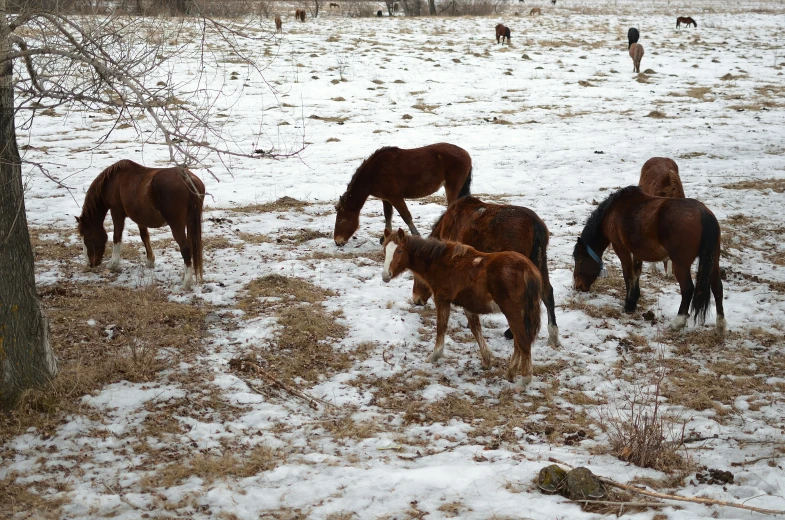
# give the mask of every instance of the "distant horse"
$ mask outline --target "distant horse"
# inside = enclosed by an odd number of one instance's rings
[[[280,17],[281,16],[276,15],[275,19],[276,33],[282,33],[282,21]]]
[[[108,167],[96,177],[88,189],[80,217],[76,217],[78,231],[83,240],[85,258],[90,267],[99,266],[102,261],[108,237],[103,225],[104,218],[109,210],[114,225],[112,258],[109,265],[113,269],[119,266],[125,218],[129,217],[138,224],[141,238],[145,247],[148,267],[154,267],[155,257],[150,244],[148,228],[158,228],[168,225],[178,245],[186,267],[183,279],[183,287],[190,288],[194,275],[198,279],[202,278],[202,212],[205,187],[201,180],[190,171],[177,168],[147,168],[129,160],[121,160]]]
[[[508,380],[513,381],[520,374],[524,386],[530,382],[532,377],[531,347],[540,328],[540,296],[542,284],[539,272],[529,259],[516,252],[483,253],[463,244],[407,236],[400,228],[396,234],[386,229],[383,246],[385,261],[382,276],[385,283],[408,269],[425,281],[433,291],[437,317],[436,345],[433,352],[428,358],[428,362],[436,362],[443,354],[445,334],[449,320],[451,304],[463,308],[471,330],[479,346],[483,369],[490,369],[492,356],[483,337],[478,315],[499,312],[504,314],[513,333],[514,349],[507,371]]]
[[[551,0],[551,4],[553,5],[556,5],[557,0]]]
[[[296,9],[295,12],[295,20],[299,19],[300,20],[298,21],[305,22],[306,14],[306,10],[304,9]]]
[[[470,195],[472,163],[471,157],[466,150],[448,143],[439,143],[413,149],[403,149],[396,147],[382,147],[364,161],[356,171],[336,206],[337,213],[334,234],[335,243],[342,247],[358,229],[360,212],[368,197],[373,196],[383,200],[385,229],[392,230],[393,206],[414,234],[419,236],[404,199],[425,197],[437,191],[440,187],[444,186],[448,205],[458,198]]]
[[[534,7],[536,8],[532,8],[530,12],[530,15],[541,15],[541,9],[538,7]]]
[[[306,11],[305,9],[301,9],[300,12],[300,20],[301,22],[305,22],[306,18]]]
[[[689,27],[691,23],[695,28],[697,28],[697,24],[693,18],[689,17],[679,17],[677,18],[676,27],[680,29],[680,25],[683,23],[688,27]]]
[[[507,43],[509,46],[510,36],[510,29],[502,24],[497,24],[496,28],[495,26],[497,43],[504,43],[504,39],[507,38]]]
[[[639,31],[635,28],[630,28],[628,31],[628,49],[633,45],[631,44],[637,43],[639,40]]]
[[[642,58],[644,54],[644,50],[641,44],[637,43],[632,43],[629,49],[629,54],[633,61],[634,72],[640,73],[640,63]]]
[[[671,158],[657,157],[653,157],[646,161],[642,168],[638,185],[645,194],[660,197],[685,198],[683,187],[679,175],[679,170],[677,164]],[[667,273],[668,269],[669,259],[663,261],[664,272]]]
[[[452,203],[434,225],[430,238],[460,242],[486,253],[506,251],[514,251],[527,256],[538,269],[542,280],[542,300],[548,311],[549,344],[554,347],[559,347],[558,330],[555,316],[553,290],[549,280],[547,261],[547,248],[549,240],[549,232],[545,224],[533,210],[524,207],[486,203],[472,196],[467,196]],[[415,276],[412,294],[412,298],[415,304],[424,305],[431,296],[431,290],[424,281]],[[513,336],[509,329],[504,333],[509,340]]]
[[[330,3],[329,4],[329,8],[340,8],[340,5],[338,3],[334,3],[332,2]]]
[[[394,3],[393,6],[393,10],[394,12],[398,12],[399,10],[399,5],[398,3]]]
[[[639,282],[643,262],[658,262],[670,258],[673,264],[673,272],[680,286],[682,298],[678,313],[670,328],[676,330],[686,326],[690,302],[695,323],[703,323],[710,303],[710,290],[714,296],[717,314],[716,325],[717,332],[724,333],[726,326],[723,308],[723,292],[719,266],[721,232],[716,217],[705,205],[695,199],[666,198],[647,195],[637,186],[629,186],[610,195],[590,215],[574,249],[573,255],[575,263],[573,276],[575,288],[579,291],[586,292],[604,269],[602,261],[603,252],[610,244],[621,262],[626,287],[625,312],[635,312],[640,293]],[[690,266],[697,257],[699,261],[695,286],[691,280]]]
[[[383,17],[383,14],[382,10],[378,10],[377,13],[377,17]]]

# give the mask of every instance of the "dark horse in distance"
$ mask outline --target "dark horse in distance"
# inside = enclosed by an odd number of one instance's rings
[[[671,326],[674,331],[686,326],[690,303],[695,323],[703,323],[713,294],[717,311],[716,328],[719,333],[724,333],[726,327],[723,308],[723,290],[719,266],[721,234],[717,219],[705,205],[694,199],[669,198],[646,195],[639,186],[629,186],[610,195],[591,213],[574,249],[574,286],[578,290],[586,293],[603,269],[602,254],[610,244],[621,262],[626,288],[625,311],[629,313],[635,311],[640,293],[639,280],[643,262],[658,262],[669,258],[673,265],[673,272],[680,286],[682,299],[677,316]],[[699,262],[695,285],[691,277],[691,265],[697,257]]]
[[[95,178],[87,192],[81,215],[77,217],[78,231],[84,242],[83,250],[89,267],[101,265],[108,237],[103,225],[106,214],[110,211],[114,226],[112,258],[109,265],[113,269],[119,266],[123,232],[126,216],[138,224],[141,238],[145,247],[148,267],[154,267],[155,258],[150,243],[148,228],[158,228],[168,225],[178,245],[186,267],[182,282],[185,288],[190,288],[194,278],[202,278],[202,213],[205,188],[201,180],[188,170],[177,168],[148,168],[129,160],[121,160],[108,167]]]

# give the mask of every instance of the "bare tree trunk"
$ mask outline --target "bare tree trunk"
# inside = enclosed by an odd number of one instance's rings
[[[320,5],[319,0],[314,0],[314,4],[315,8],[314,9],[313,18],[317,18],[319,13]]]
[[[437,12],[435,4],[435,0],[428,0],[429,11],[429,15],[433,16],[437,16]]]
[[[45,384],[53,378],[56,372],[55,358],[48,339],[48,327],[36,291],[34,273],[34,259],[28,231],[25,209],[20,157],[16,140],[14,118],[13,61],[0,62],[0,267],[0,356],[0,409],[8,409],[14,404],[24,390]],[[6,17],[7,0],[0,0],[0,57],[11,53],[10,32]]]

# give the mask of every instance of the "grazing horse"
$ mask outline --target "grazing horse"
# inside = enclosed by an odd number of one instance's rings
[[[671,158],[657,157],[653,157],[646,161],[641,169],[641,173],[638,185],[644,193],[658,197],[685,198],[683,187],[679,176],[677,164]],[[669,259],[663,261],[664,272],[668,274]]]
[[[625,311],[630,313],[635,311],[640,293],[639,280],[643,262],[658,262],[669,258],[673,264],[673,272],[680,286],[682,299],[677,316],[670,327],[674,331],[686,326],[691,303],[695,323],[703,323],[710,303],[710,290],[714,296],[717,314],[716,328],[719,333],[724,333],[726,326],[723,308],[723,292],[719,266],[721,236],[720,227],[714,214],[701,202],[691,199],[657,197],[645,194],[639,186],[629,186],[610,195],[590,215],[573,252],[575,264],[573,276],[575,289],[586,292],[604,269],[602,261],[603,252],[610,244],[621,262],[626,288]],[[690,266],[697,257],[699,262],[695,286],[691,280]]]
[[[510,29],[502,24],[497,24],[496,28],[495,26],[497,43],[504,43],[504,39],[507,38],[507,43],[509,46],[510,36]]]
[[[427,196],[444,186],[448,205],[457,199],[470,194],[472,163],[471,157],[466,150],[448,143],[439,143],[413,149],[403,149],[396,147],[382,147],[364,161],[356,171],[336,206],[337,211],[334,235],[335,244],[342,247],[358,229],[360,212],[368,197],[373,196],[383,200],[385,229],[392,230],[393,206],[414,234],[419,235],[405,202],[406,198],[419,198]]]
[[[148,228],[158,228],[168,225],[178,245],[186,267],[183,279],[183,288],[190,288],[194,276],[198,279],[202,278],[202,242],[201,235],[203,202],[205,187],[201,180],[190,171],[178,168],[147,168],[129,160],[121,160],[108,167],[96,177],[87,191],[81,215],[76,218],[79,235],[83,238],[85,259],[90,267],[98,266],[102,261],[108,236],[103,224],[106,213],[110,211],[114,226],[112,258],[109,265],[113,269],[119,265],[123,233],[126,216],[137,222],[147,257],[147,267],[154,267],[155,258],[150,243]]]
[[[676,27],[680,29],[680,25],[683,23],[688,27],[689,27],[691,23],[695,28],[697,28],[697,24],[693,18],[689,17],[679,17],[677,18]]]
[[[553,5],[556,5],[557,0],[551,0],[551,4]]]
[[[538,270],[528,258],[516,252],[483,253],[463,244],[408,236],[400,228],[396,234],[386,229],[383,246],[385,261],[382,276],[385,283],[408,269],[425,281],[433,291],[437,317],[436,345],[427,361],[434,362],[443,356],[444,340],[452,304],[463,308],[471,330],[479,346],[483,369],[490,369],[492,356],[483,337],[478,315],[499,312],[504,314],[513,333],[514,349],[507,371],[507,380],[514,381],[519,374],[525,387],[532,379],[531,347],[540,328],[540,297],[542,282]]]
[[[467,196],[452,203],[434,225],[430,238],[460,242],[486,253],[506,251],[514,251],[527,256],[538,269],[542,280],[542,300],[546,307],[548,314],[549,345],[559,347],[558,330],[555,317],[553,290],[549,280],[547,261],[547,248],[549,240],[549,232],[545,224],[533,210],[524,207],[486,203],[472,196]],[[423,280],[415,276],[412,294],[412,299],[416,305],[425,305],[431,295],[431,290]],[[512,339],[512,333],[509,329],[504,333],[507,338]]]
[[[634,72],[640,73],[640,63],[642,58],[644,54],[644,50],[641,44],[637,43],[632,43],[629,49],[629,54],[633,61]]]
[[[541,10],[539,7],[535,7],[530,10],[530,15],[535,15],[535,14],[539,15],[543,14],[541,12]]]
[[[383,17],[383,14],[382,10],[378,10],[377,13],[377,17]]]
[[[330,3],[329,4],[329,8],[340,8],[340,5],[338,3],[334,3],[332,2]]]
[[[635,28],[630,28],[628,31],[628,49],[631,48],[632,44],[637,43],[639,40],[640,34],[639,36],[639,31]]]
[[[398,12],[399,10],[399,5],[397,2],[393,4],[393,10],[394,12]]]
[[[282,21],[279,15],[276,15],[275,19],[276,33],[282,33]]]

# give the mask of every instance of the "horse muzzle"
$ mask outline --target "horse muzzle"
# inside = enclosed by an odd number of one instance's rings
[[[389,282],[392,278],[392,274],[387,271],[383,271],[382,276],[382,278],[385,283]]]
[[[343,238],[334,238],[334,239],[336,246],[341,247],[343,247],[347,242],[347,240]]]

